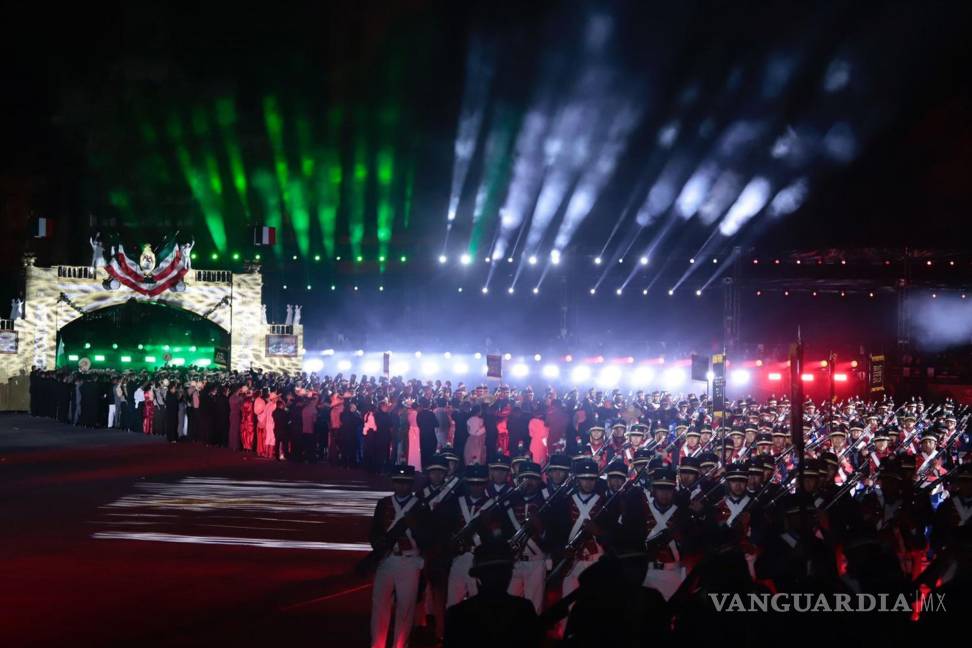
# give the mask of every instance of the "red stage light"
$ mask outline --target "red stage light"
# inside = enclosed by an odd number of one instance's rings
[[[801,375],[801,380],[805,382],[813,382],[814,380],[814,374],[805,373]]]
[[[834,381],[837,382],[847,382],[848,378],[847,374],[843,373],[838,373],[834,374]]]
[[[858,361],[856,360],[855,360],[851,362],[851,367],[853,368],[857,368],[859,365]]]
[[[763,365],[763,361],[760,359],[759,359],[755,361],[755,366],[758,367],[762,367]]]
[[[823,360],[821,361],[820,362],[820,367],[825,368],[828,366],[828,362],[827,360]]]
[[[781,381],[782,379],[782,374],[777,372],[772,372],[768,374],[768,380],[773,381]]]

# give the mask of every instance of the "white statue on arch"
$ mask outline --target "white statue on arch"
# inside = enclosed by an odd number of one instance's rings
[[[91,268],[95,270],[99,267],[106,265],[104,254],[104,247],[100,239],[100,233],[96,233],[94,237],[90,237],[89,240],[92,250]]]
[[[294,308],[293,325],[296,326],[300,324],[301,312],[301,305],[295,305]]]
[[[262,303],[261,308],[261,325],[268,325],[267,312],[267,305]]]
[[[293,321],[293,306],[288,304],[286,307],[286,314],[285,325],[288,326],[292,325]]]
[[[20,318],[21,311],[21,307],[19,299],[15,298],[11,300],[10,314],[9,319],[12,320],[16,320]]]
[[[184,244],[180,246],[183,259],[184,267],[188,270],[192,270],[191,263],[191,253],[195,243],[193,240],[188,243]]]

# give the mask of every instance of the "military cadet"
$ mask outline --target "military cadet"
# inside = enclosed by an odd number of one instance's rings
[[[476,581],[469,573],[473,560],[473,550],[482,543],[483,534],[488,536],[489,527],[487,522],[490,508],[489,503],[495,501],[489,499],[485,492],[488,470],[486,466],[473,464],[466,467],[464,471],[464,492],[456,499],[451,534],[454,539],[454,557],[449,571],[446,604],[449,608],[465,598],[476,594]]]
[[[755,449],[756,447],[755,455],[770,455],[774,444],[771,434],[767,433],[761,433],[757,435],[755,442]]]
[[[699,457],[693,456],[686,456],[682,460],[677,469],[678,484],[675,495],[675,502],[679,507],[687,508],[692,500],[699,492],[701,488],[700,484],[701,470]]]
[[[544,501],[540,494],[541,486],[541,467],[533,461],[522,462],[518,476],[520,487],[519,491],[511,497],[505,508],[504,536],[508,541],[516,539],[513,544],[515,562],[513,573],[508,592],[515,596],[521,596],[532,602],[537,613],[541,610],[544,591],[546,553],[542,546],[543,523],[540,517],[537,513]]]
[[[939,439],[936,433],[933,429],[929,428],[920,434],[920,442],[919,453],[916,458],[916,479],[923,479],[930,481],[945,474],[947,471],[944,466],[944,459],[942,455],[938,450]]]
[[[700,443],[702,435],[698,427],[692,427],[685,431],[685,440],[679,450],[679,464],[681,464],[682,460],[687,457],[697,458],[702,451],[702,447]]]
[[[562,596],[566,597],[577,588],[580,575],[593,564],[605,552],[596,536],[600,532],[593,520],[605,500],[604,496],[597,493],[595,487],[598,475],[596,464],[589,458],[575,464],[575,479],[577,487],[568,500],[571,528],[568,535],[575,545],[568,552],[568,558],[573,561],[563,578]]]
[[[628,445],[626,438],[627,430],[627,425],[622,421],[617,421],[611,427],[611,436],[609,444],[605,451],[606,455],[604,465],[608,462],[616,457],[623,457],[625,451]],[[598,469],[604,469],[600,465]]]
[[[425,471],[428,482],[418,493],[425,505],[424,511],[420,518],[425,538],[421,545],[424,561],[423,573],[425,585],[424,594],[424,614],[434,619],[434,625],[430,625],[437,637],[441,637],[444,630],[444,619],[446,604],[446,595],[451,552],[448,546],[448,535],[452,515],[447,511],[442,511],[440,507],[447,509],[456,484],[455,480],[447,482],[448,460],[442,454],[436,454],[426,464]],[[421,625],[427,619],[421,618],[417,620]]]
[[[460,460],[458,455],[452,447],[447,445],[442,448],[439,454],[447,460],[448,464],[448,470],[446,474],[447,478],[455,476],[459,473]]]
[[[549,458],[547,465],[544,469],[547,479],[546,483],[541,491],[541,495],[546,499],[555,493],[560,486],[566,481],[570,474],[571,462],[568,456],[561,454],[552,454]]]
[[[646,544],[650,561],[643,586],[657,589],[666,600],[670,599],[684,579],[685,575],[679,543],[687,514],[674,501],[676,481],[675,468],[666,466],[655,471],[652,480],[651,494],[647,499],[646,531],[647,529]]]
[[[375,576],[372,595],[371,632],[371,644],[373,648],[385,648],[394,612],[394,633],[391,646],[402,648],[407,645],[408,636],[412,629],[422,563],[417,537],[418,522],[414,515],[410,515],[418,501],[412,491],[415,480],[414,466],[400,465],[394,468],[391,476],[393,489],[393,494],[378,501],[374,513],[370,536],[374,551],[387,554],[379,562]],[[407,526],[405,532],[395,537],[389,537],[389,532],[404,518]]]
[[[627,447],[624,450],[622,457],[625,462],[629,464],[632,462],[636,453],[643,445],[648,431],[648,427],[640,423],[633,423],[628,433]]]
[[[486,488],[486,493],[489,498],[497,498],[502,496],[512,487],[509,482],[510,478],[511,464],[511,460],[509,456],[500,454],[496,456],[488,463],[490,480]]]

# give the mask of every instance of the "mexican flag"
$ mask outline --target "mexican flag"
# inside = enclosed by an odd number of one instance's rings
[[[129,258],[126,254],[122,245],[118,245],[118,250],[106,267],[107,273],[120,283],[135,291],[148,296],[155,296],[176,286],[188,272],[181,248],[173,240],[168,242],[161,248],[156,256],[156,266],[148,275],[139,267],[139,263]]]

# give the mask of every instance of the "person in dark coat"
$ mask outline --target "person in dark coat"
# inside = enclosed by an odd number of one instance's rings
[[[176,443],[178,439],[178,431],[179,399],[176,390],[176,383],[170,383],[167,388],[165,399],[165,409],[164,413],[165,421],[165,432],[167,440],[171,443]]]
[[[228,399],[229,413],[228,438],[228,446],[230,450],[237,451],[241,449],[241,422],[243,397],[241,394],[242,386],[236,385]]]
[[[215,390],[214,397],[214,416],[215,438],[215,445],[226,446],[228,442],[230,417],[230,409],[228,392],[228,388],[224,386],[220,386]]]
[[[438,424],[438,420],[430,408],[430,404],[428,400],[423,398],[419,403],[419,411],[417,415],[416,422],[419,429],[419,434],[421,454],[421,461],[423,468],[436,452],[438,442],[435,431]]]
[[[357,462],[357,439],[362,435],[364,423],[363,418],[353,400],[348,399],[344,410],[341,414],[341,426],[339,432],[339,437],[341,460],[341,465],[345,467],[354,467]]]

